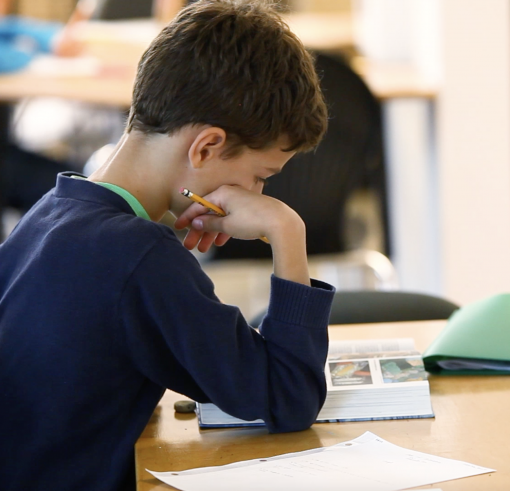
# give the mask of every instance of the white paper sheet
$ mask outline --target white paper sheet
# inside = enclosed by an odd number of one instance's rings
[[[202,468],[179,472],[158,472],[148,471],[160,480],[183,491],[258,491],[262,490],[295,491],[308,491],[312,489],[331,490],[347,489],[351,491],[392,491],[414,487],[491,472],[495,470],[463,462],[435,456],[406,449],[392,444],[367,431],[362,436],[350,441],[327,447],[273,457],[240,462],[223,466]]]
[[[89,56],[65,57],[60,57],[53,55],[37,55],[31,62],[25,70],[26,72],[39,77],[71,77],[98,76],[101,69],[101,62],[96,58]]]

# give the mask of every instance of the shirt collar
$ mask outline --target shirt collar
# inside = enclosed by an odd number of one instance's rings
[[[125,189],[119,186],[110,183],[93,181],[88,181],[98,185],[99,185],[108,189],[122,197],[129,205],[135,214],[137,216],[145,219],[151,221],[150,217],[143,206],[138,200],[135,196]],[[85,177],[77,174],[73,174],[68,177],[76,179],[86,180]]]

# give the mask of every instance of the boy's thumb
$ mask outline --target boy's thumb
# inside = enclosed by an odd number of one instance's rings
[[[202,215],[192,220],[192,227],[196,229],[201,231],[212,232],[221,232],[220,217],[213,215]]]

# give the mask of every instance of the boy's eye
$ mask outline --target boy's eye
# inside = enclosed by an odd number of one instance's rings
[[[268,182],[267,178],[256,177],[255,182],[256,180],[256,184],[262,183],[264,188],[268,183]]]

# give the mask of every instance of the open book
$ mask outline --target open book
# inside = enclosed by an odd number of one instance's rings
[[[498,294],[463,307],[455,312],[448,321],[445,327],[431,345],[426,350],[423,357],[426,369],[432,373],[453,374],[451,375],[464,374],[476,375],[483,374],[510,374],[510,294]]]
[[[325,370],[328,391],[325,403],[317,418],[317,422],[361,421],[366,420],[423,418],[434,417],[431,402],[429,385],[421,356],[415,349],[413,339],[400,339],[369,340],[351,341],[331,341]],[[197,410],[200,427],[218,427],[264,425],[263,420],[246,421],[230,416],[212,404],[198,404]]]

